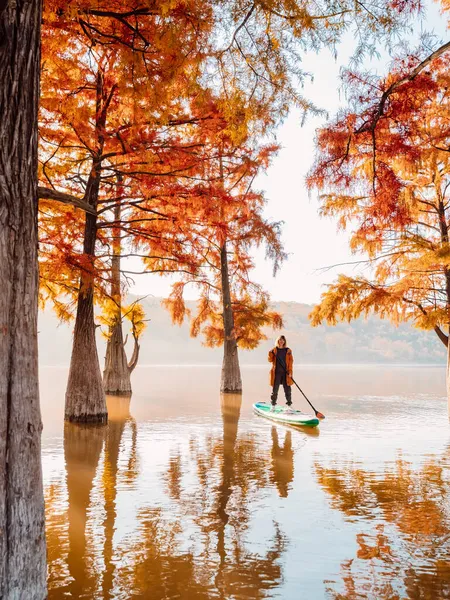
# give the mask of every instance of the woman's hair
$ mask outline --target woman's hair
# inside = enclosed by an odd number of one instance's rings
[[[284,341],[284,345],[287,346],[287,344],[286,337],[284,335],[280,335],[276,340],[276,344],[278,347],[278,342],[282,340]]]

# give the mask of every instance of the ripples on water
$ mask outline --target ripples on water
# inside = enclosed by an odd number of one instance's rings
[[[63,400],[66,371],[44,368],[42,396],[44,426],[43,459],[46,498],[50,598],[246,599],[273,598],[290,599],[450,599],[450,437],[443,368],[305,368],[296,376],[327,418],[317,431],[300,430],[274,425],[251,414],[251,403],[267,396],[266,372],[257,368],[244,369],[245,396],[217,394],[219,369],[138,368],[133,399],[108,397],[109,423],[107,427],[85,427],[63,423]]]

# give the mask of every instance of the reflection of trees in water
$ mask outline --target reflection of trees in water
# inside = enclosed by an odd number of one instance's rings
[[[112,597],[112,593],[116,566],[113,555],[113,540],[117,515],[116,504],[118,476],[119,470],[118,464],[124,430],[127,423],[131,425],[131,444],[127,466],[124,470],[124,479],[128,485],[132,484],[137,476],[137,453],[136,449],[137,433],[136,424],[130,413],[130,396],[106,396],[108,412],[108,424],[105,442],[104,469],[102,478],[104,497],[105,518],[103,523],[104,527],[104,540],[103,557],[105,565],[102,582],[103,598],[108,599]]]
[[[282,573],[281,560],[285,547],[284,537],[275,522],[273,536],[268,542],[264,554],[252,553],[246,546],[243,534],[248,528],[255,491],[270,485],[267,471],[269,451],[263,457],[253,435],[238,439],[237,433],[241,404],[241,395],[226,394],[222,398],[223,435],[210,434],[203,441],[191,437],[188,455],[183,457],[179,449],[170,456],[167,471],[163,478],[168,495],[173,502],[173,512],[159,508],[142,510],[138,515],[139,530],[120,552],[120,569],[116,578],[123,593],[128,591],[131,598],[177,598],[189,600],[201,600],[213,597],[228,598],[240,597],[255,600],[267,597],[267,592],[280,584]],[[189,477],[189,489],[183,487],[183,477]],[[196,481],[190,480],[194,474]]]
[[[268,539],[264,539],[264,552],[258,553],[248,546],[246,535],[259,492],[275,482],[280,490],[287,490],[292,477],[281,456],[274,460],[269,444],[262,452],[255,435],[237,436],[242,397],[229,394],[222,398],[223,433],[212,433],[203,439],[191,438],[187,455],[178,450],[171,454],[164,479],[168,500],[168,506],[140,510],[137,515],[137,531],[120,542],[113,542],[117,524],[117,491],[134,482],[138,474],[136,425],[129,412],[129,398],[108,397],[109,422],[106,428],[67,424],[64,433],[67,493],[63,484],[53,484],[47,488],[47,509],[51,514],[48,530],[50,599],[75,598],[174,598],[201,600],[213,597],[227,598],[238,597],[256,600],[267,597],[271,590],[279,586],[282,578],[282,563],[286,542],[276,522]],[[290,453],[291,444],[289,434],[277,451]],[[67,498],[67,511],[60,508]],[[183,486],[184,476],[189,482],[187,489]],[[124,430],[130,433],[124,444]]]
[[[180,522],[166,519],[162,509],[145,509],[138,514],[139,528],[131,543],[127,547],[120,550],[122,559],[118,579],[118,587],[115,592],[129,594],[128,598],[149,598],[153,600],[175,598],[194,600],[201,600],[209,598],[207,581],[202,581],[201,574],[197,573],[195,556],[190,552],[182,549],[183,541],[183,528]]]
[[[382,474],[369,472],[356,464],[346,463],[339,466],[325,467],[320,464],[315,464],[318,481],[331,498],[331,504],[353,520],[363,518],[366,523],[375,523],[371,533],[361,533],[356,536],[358,547],[356,557],[342,563],[341,570],[345,593],[341,594],[330,588],[329,592],[336,599],[368,598],[387,599],[405,598],[438,600],[450,598],[450,474],[449,451],[441,457],[430,460],[419,469],[415,469],[403,459],[398,459],[392,469],[388,469]]]
[[[84,597],[94,597],[97,587],[97,578],[94,570],[92,553],[88,544],[88,516],[90,500],[105,434],[105,428],[101,426],[64,423],[64,453],[66,468],[67,504],[67,512],[60,515],[66,520],[67,525],[64,529],[56,524],[53,519],[47,524],[47,540],[52,552],[49,556],[49,597],[56,599],[67,597],[77,598]],[[55,504],[63,501],[63,486],[62,481],[59,485],[58,497],[53,498],[54,503],[47,504],[47,511],[53,515]]]
[[[67,499],[63,483],[60,479],[51,483],[45,488],[46,524],[47,557],[48,567],[48,586],[50,590],[56,589],[62,586],[68,579],[69,575],[67,565],[68,544],[67,515],[65,508]],[[61,595],[51,595],[55,598],[59,598]]]
[[[133,432],[134,421],[129,412],[130,397],[107,397],[109,421],[107,426],[82,425],[71,423],[64,423],[64,451],[66,470],[67,500],[67,513],[59,511],[59,506],[64,505],[63,483],[51,485],[47,491],[47,513],[50,517],[47,526],[47,539],[51,552],[48,557],[49,569],[49,598],[56,599],[67,597],[80,598],[98,597],[99,580],[95,554],[98,550],[97,539],[103,539],[102,553],[105,565],[101,585],[104,598],[110,598],[114,579],[113,538],[115,529],[118,462],[123,432],[127,421],[132,429],[130,454],[127,467],[124,471],[124,478],[127,483],[133,482],[137,474],[136,436]],[[99,527],[89,536],[88,523],[94,503],[97,507],[103,503],[105,514],[103,528]],[[103,499],[99,495],[93,503],[92,492],[103,447],[104,456],[102,480]],[[68,524],[65,528],[60,520]],[[56,522],[54,514],[59,515]]]
[[[91,567],[92,556],[88,551],[87,541],[88,533],[87,529],[88,511],[90,503],[90,497],[104,440],[105,430],[103,426],[90,426],[65,423],[64,430],[64,452],[65,456],[68,499],[68,533],[69,549],[67,561],[71,580],[68,587],[68,592],[74,597],[79,597],[83,594],[93,596],[96,588],[96,576]]]
[[[223,435],[210,434],[200,442],[194,438],[190,440],[189,455],[184,462],[179,454],[170,458],[167,481],[171,499],[178,499],[178,505],[185,517],[190,516],[201,533],[198,537],[201,541],[201,563],[198,570],[212,580],[209,589],[218,591],[221,598],[239,597],[257,599],[267,597],[267,591],[279,586],[282,575],[281,558],[285,548],[285,540],[276,522],[274,526],[274,532],[264,555],[253,554],[246,546],[245,533],[248,528],[257,491],[270,485],[268,473],[269,449],[263,453],[253,434],[238,438],[238,427],[242,398],[240,394],[223,394],[221,400]],[[186,472],[192,465],[198,481],[193,491],[183,489],[181,482],[184,468]],[[216,565],[209,568],[205,565]]]

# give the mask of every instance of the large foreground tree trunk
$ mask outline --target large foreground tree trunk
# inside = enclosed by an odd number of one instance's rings
[[[233,311],[231,301],[230,283],[229,278],[227,248],[225,241],[221,248],[221,274],[222,296],[224,335],[224,353],[221,378],[221,393],[238,393],[242,392],[242,384],[239,364],[237,343],[235,333]]]
[[[37,0],[1,0],[0,5],[0,292],[0,597],[4,600],[22,599],[33,600],[46,598],[46,556],[40,438],[42,429],[38,393],[37,333],[38,285],[37,240],[37,115],[39,91],[41,2]]]

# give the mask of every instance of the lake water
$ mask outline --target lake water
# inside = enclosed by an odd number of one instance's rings
[[[108,397],[109,419],[108,427],[82,427],[63,423],[66,368],[42,368],[43,462],[46,501],[49,571],[49,598],[128,599],[132,598],[201,600],[274,598],[286,600],[345,599],[450,599],[450,429],[443,367],[331,366],[296,366],[296,380],[326,418],[315,431],[276,426],[252,413],[252,402],[269,398],[268,367],[243,368],[244,396],[219,395],[219,367],[139,367],[133,375],[134,394],[131,399]],[[293,388],[294,405],[307,409],[299,392]]]

